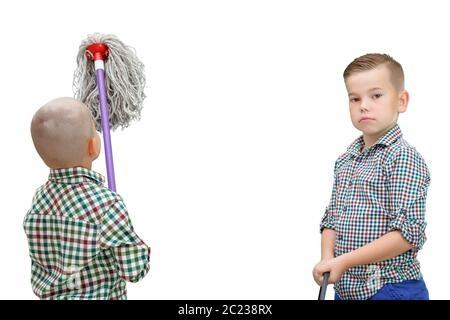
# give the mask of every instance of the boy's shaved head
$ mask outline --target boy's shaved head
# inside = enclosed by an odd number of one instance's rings
[[[45,163],[51,168],[62,168],[75,166],[82,162],[87,153],[89,139],[95,136],[94,124],[89,109],[81,102],[72,98],[65,97],[53,100],[41,107],[35,114],[31,123],[31,133],[33,141],[37,151]]]
[[[344,80],[346,80],[351,75],[355,73],[365,71],[372,70],[382,65],[387,67],[390,72],[391,76],[391,81],[395,88],[399,91],[404,90],[404,74],[403,69],[400,63],[399,63],[388,54],[371,53],[362,56],[355,59],[348,65],[343,74]]]

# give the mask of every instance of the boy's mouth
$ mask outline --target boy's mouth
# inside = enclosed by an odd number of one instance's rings
[[[375,120],[374,118],[366,117],[362,117],[359,121],[359,122]]]

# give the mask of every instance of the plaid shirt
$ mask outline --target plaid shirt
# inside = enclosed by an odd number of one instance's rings
[[[426,195],[430,180],[428,168],[419,153],[403,139],[399,126],[395,125],[371,147],[362,151],[364,144],[362,136],[349,146],[346,152],[335,161],[334,182],[331,199],[320,224],[321,231],[325,228],[335,229],[336,235],[334,253],[336,257],[349,252],[369,243],[394,230],[399,230],[403,236],[414,248],[391,259],[368,265],[356,266],[347,270],[335,285],[335,289],[342,299],[367,299],[372,296],[385,284],[421,278],[420,265],[417,259],[417,254],[426,240],[425,231],[426,224],[425,219]]]
[[[135,282],[143,278],[149,270],[150,248],[135,234],[122,197],[103,186],[104,180],[103,176],[93,171],[80,167],[50,170],[49,180],[37,190],[23,224],[28,240],[30,257],[32,261],[31,272],[31,282],[34,293],[41,299],[126,299],[126,281]]]

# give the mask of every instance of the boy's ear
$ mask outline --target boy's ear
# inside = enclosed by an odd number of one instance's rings
[[[89,156],[95,155],[96,154],[97,146],[97,142],[95,138],[96,137],[93,137],[89,139],[88,144],[88,150]]]
[[[401,113],[405,112],[407,109],[409,101],[409,95],[408,91],[404,90],[400,93],[399,99],[399,103],[398,112]]]

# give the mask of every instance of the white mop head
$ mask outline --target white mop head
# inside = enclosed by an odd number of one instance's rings
[[[144,92],[145,82],[144,65],[136,56],[134,49],[123,44],[116,36],[109,34],[102,34],[96,33],[91,35],[81,43],[77,57],[77,67],[74,74],[73,86],[75,98],[86,104],[90,110],[96,123],[97,130],[101,132],[101,127],[99,99],[94,63],[86,57],[86,49],[90,44],[97,43],[103,43],[107,45],[109,49],[109,53],[105,63],[105,73],[110,127],[113,131],[119,126],[123,128],[128,127],[132,120],[139,120],[143,102],[146,96]]]

